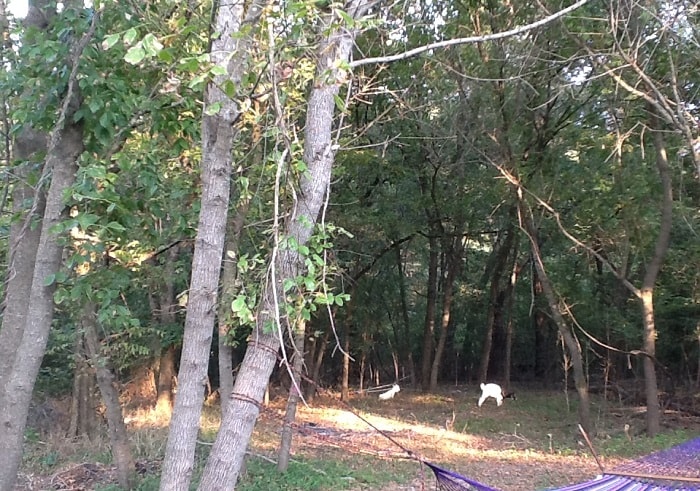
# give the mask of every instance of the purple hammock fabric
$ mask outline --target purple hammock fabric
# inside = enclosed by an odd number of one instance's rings
[[[590,481],[564,487],[550,491],[700,491],[700,437],[671,448],[657,452],[622,465]],[[428,462],[423,462],[432,469],[436,477],[439,490],[447,491],[498,491],[498,490],[453,472],[441,468]]]

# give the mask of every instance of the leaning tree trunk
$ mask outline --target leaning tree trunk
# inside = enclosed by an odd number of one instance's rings
[[[73,51],[70,62],[71,70],[65,95],[58,119],[50,137],[44,167],[44,175],[52,175],[48,190],[29,296],[25,300],[28,306],[25,323],[14,364],[0,395],[0,491],[8,491],[13,488],[21,458],[27,416],[34,386],[45,351],[53,318],[55,281],[46,281],[57,273],[61,266],[63,249],[60,238],[55,232],[56,227],[66,218],[66,208],[63,199],[65,191],[73,184],[77,168],[76,161],[83,150],[82,129],[79,125],[71,123],[73,114],[80,104],[80,99],[77,84],[78,62],[84,48],[91,38],[100,16],[98,11],[93,17],[91,28],[82,38]]]
[[[2,400],[5,385],[9,379],[13,365],[23,334],[28,306],[27,300],[30,295],[37,250],[41,232],[39,227],[32,226],[33,222],[43,216],[45,205],[45,190],[41,186],[33,187],[27,183],[37,180],[30,175],[37,160],[44,157],[48,144],[48,134],[26,125],[17,134],[14,143],[14,154],[19,163],[13,168],[11,173],[15,178],[12,182],[12,195],[13,215],[20,217],[10,223],[7,268],[5,278],[5,295],[3,300],[2,323],[0,330],[0,407],[4,406]],[[48,0],[35,1],[29,5],[29,10],[24,22],[26,28],[40,30],[45,28],[45,16],[51,16]],[[3,39],[10,40],[10,32],[3,31]],[[3,16],[3,28],[8,29],[7,18]],[[9,138],[10,128],[4,127],[4,134]],[[22,41],[30,45],[32,40],[27,38]],[[3,42],[3,49],[13,49]],[[26,203],[31,203],[29,210]]]
[[[135,465],[132,453],[129,445],[129,441],[117,390],[117,381],[109,362],[105,360],[101,352],[97,331],[96,306],[89,302],[84,308],[81,320],[81,324],[84,330],[85,342],[89,357],[96,373],[97,383],[105,405],[109,437],[113,458],[116,465],[118,482],[123,489],[132,489],[135,476]]]
[[[253,25],[257,23],[265,2],[261,0],[250,4],[246,10],[244,1],[219,4],[213,31],[218,35],[211,45],[211,61],[225,73],[217,76],[208,86],[205,96],[205,113],[202,124],[202,193],[199,220],[192,266],[192,273],[185,325],[177,392],[163,465],[160,489],[164,491],[186,491],[189,487],[194,464],[196,442],[204,396],[208,364],[217,307],[218,291],[228,212],[233,144],[237,131],[236,124],[240,115],[238,104],[221,90],[228,83],[238,86],[243,77],[248,49],[252,41],[251,33],[241,36],[239,32],[243,24]],[[207,114],[207,110],[216,109],[215,114]]]
[[[559,309],[557,299],[553,288],[546,273],[539,246],[538,234],[533,222],[532,211],[522,198],[522,192],[519,187],[519,199],[518,207],[521,223],[529,239],[535,267],[539,280],[553,319],[556,324],[571,358],[575,384],[579,399],[579,422],[587,433],[592,434],[593,427],[590,415],[590,400],[587,381],[585,377],[581,349],[574,335]]]
[[[286,279],[293,279],[304,267],[304,258],[295,251],[285,249],[280,252],[277,264],[273,265],[278,268],[276,282],[269,282],[264,292],[256,323],[229,402],[231,416],[222,421],[221,427],[207,463],[198,489],[204,491],[230,490],[235,487],[269,378],[276,363],[281,341],[276,327],[270,330],[270,325],[278,325],[278,303],[284,299],[281,286]],[[330,32],[317,51],[317,76],[309,97],[306,117],[304,159],[308,170],[301,176],[299,199],[283,236],[295,239],[300,246],[307,244],[330,186],[331,171],[335,156],[332,135],[335,102],[341,82],[345,76],[340,66],[349,59],[355,31],[348,29],[339,29]],[[348,4],[347,13],[355,18],[363,16],[369,8],[365,0],[356,0]]]
[[[45,193],[41,188],[35,193],[33,188],[25,183],[30,181],[29,176],[33,158],[37,155],[43,155],[46,149],[46,135],[27,127],[19,133],[15,141],[15,157],[22,162],[11,171],[16,177],[12,192],[13,214],[22,218],[11,222],[9,234],[9,257],[5,282],[6,294],[3,303],[4,308],[0,333],[0,399],[3,392],[5,383],[8,379],[22,338],[28,306],[26,299],[29,298],[41,228],[30,226],[34,220],[43,214],[45,205]],[[32,203],[30,210],[25,209],[27,201]]]

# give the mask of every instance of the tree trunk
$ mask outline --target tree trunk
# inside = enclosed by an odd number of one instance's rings
[[[430,372],[432,364],[433,351],[434,347],[435,315],[437,299],[438,263],[437,239],[433,237],[429,237],[429,244],[428,282],[427,286],[426,309],[424,322],[423,343],[421,366],[421,386],[423,391],[426,392],[430,390]]]
[[[219,5],[213,30],[217,35],[211,46],[211,61],[225,72],[221,75],[217,75],[207,88],[205,96],[205,109],[202,124],[202,192],[198,227],[193,258],[189,298],[185,323],[177,392],[164,459],[160,487],[161,491],[185,491],[189,488],[194,462],[196,441],[204,396],[209,357],[217,308],[217,299],[228,212],[233,143],[237,131],[236,124],[240,115],[238,104],[221,90],[227,83],[240,84],[246,66],[245,62],[252,35],[239,36],[241,24],[256,25],[264,5],[263,1],[255,1],[245,10],[245,2],[224,3]],[[219,106],[215,114],[207,115],[207,110]]]
[[[254,331],[236,380],[230,402],[230,414],[235,416],[224,419],[208,460],[198,489],[204,491],[230,490],[235,487],[268,380],[276,362],[280,341],[277,328],[270,329],[269,325],[278,326],[278,302],[284,298],[281,286],[285,280],[295,278],[304,266],[304,258],[294,251],[286,249],[279,252],[277,283],[269,282],[263,296]],[[328,191],[335,152],[333,147],[332,134],[335,99],[339,91],[339,82],[345,78],[338,67],[349,58],[353,43],[354,33],[350,28],[331,32],[317,50],[317,76],[309,97],[306,120],[304,144],[304,158],[308,171],[302,174],[295,213],[291,214],[284,236],[294,238],[299,245],[305,245],[313,233],[313,228]],[[355,18],[363,16],[369,8],[365,0],[348,3],[347,13]]]
[[[123,489],[133,489],[135,473],[135,465],[128,438],[126,426],[124,421],[117,388],[117,380],[110,366],[109,360],[105,359],[101,352],[96,326],[97,321],[94,304],[87,304],[84,308],[81,320],[81,324],[84,330],[85,342],[89,357],[96,373],[97,383],[105,405],[109,437],[113,458],[116,465],[118,482]]]
[[[285,415],[281,432],[280,449],[279,449],[277,469],[282,472],[286,472],[288,468],[292,444],[293,431],[293,427],[302,384],[301,377],[303,367],[304,357],[305,325],[302,319],[298,319],[293,334],[293,350],[291,364],[291,381]]]
[[[403,334],[400,339],[399,348],[401,352],[401,357],[408,370],[410,383],[412,387],[416,387],[416,379],[415,364],[413,359],[413,355],[411,347],[410,322],[406,297],[406,290],[402,256],[401,251],[401,246],[394,247],[396,254],[396,260],[398,272],[399,293],[401,301]]]
[[[161,416],[168,419],[172,416],[173,402],[173,397],[174,381],[176,374],[176,347],[171,345],[161,352],[157,376],[156,389],[156,413]]]
[[[63,248],[54,230],[65,217],[64,192],[73,184],[77,168],[76,160],[83,150],[82,127],[69,122],[81,102],[77,85],[78,62],[83,50],[93,33],[100,16],[95,12],[90,30],[83,36],[73,51],[69,63],[71,71],[58,119],[49,139],[43,173],[45,177],[51,176],[41,227],[30,291],[23,301],[28,305],[24,328],[21,332],[22,336],[16,351],[17,355],[0,395],[0,491],[9,491],[13,487],[21,459],[24,434],[28,411],[35,382],[45,351],[53,318],[55,281],[50,281],[60,268]],[[29,18],[41,13],[30,11]],[[20,237],[16,247],[23,247]]]
[[[12,199],[14,215],[22,217],[11,223],[9,235],[9,258],[5,283],[6,293],[3,303],[2,326],[0,330],[0,397],[2,397],[4,386],[9,377],[23,333],[28,305],[26,301],[30,294],[34,268],[41,229],[30,225],[32,221],[43,214],[45,205],[45,192],[39,188],[36,193],[28,184],[32,165],[31,161],[35,156],[44,154],[47,143],[45,134],[37,132],[30,128],[26,128],[19,133],[15,142],[15,153],[18,160],[27,162],[17,164],[12,173],[18,177],[13,183]],[[32,203],[30,211],[26,209],[27,201]]]
[[[513,324],[513,309],[515,298],[515,286],[522,266],[517,264],[518,254],[518,245],[516,241],[513,252],[512,259],[511,275],[508,279],[505,292],[504,307],[504,313],[506,325],[506,337],[505,356],[503,362],[503,387],[510,391],[512,355],[512,344],[514,327]]]
[[[57,144],[51,147],[47,156],[47,166],[53,169],[41,230],[41,238],[39,243],[29,299],[25,328],[17,350],[18,354],[7,382],[0,409],[0,491],[10,490],[13,484],[21,457],[24,429],[32,392],[45,350],[53,317],[53,293],[55,289],[55,281],[47,285],[47,279],[60,270],[63,248],[53,230],[66,217],[63,201],[64,191],[73,184],[77,168],[75,162],[82,149],[82,130],[69,125],[62,131]]]
[[[12,183],[12,192],[13,214],[20,217],[10,223],[8,247],[8,256],[3,303],[2,322],[0,329],[0,408],[3,407],[3,396],[6,384],[9,380],[24,331],[28,306],[26,300],[30,296],[33,274],[41,231],[40,227],[32,226],[33,222],[43,216],[45,205],[45,189],[37,185],[36,190],[27,183],[37,179],[30,179],[34,165],[44,156],[48,147],[48,135],[27,125],[18,132],[14,142],[15,156],[19,161],[12,170],[12,175],[17,176]],[[53,11],[48,0],[35,0],[29,4],[28,14],[23,22],[28,29],[44,30],[44,15],[51,16]],[[12,49],[6,45],[5,39],[9,40],[10,32],[3,32],[3,49]],[[8,29],[6,12],[3,12],[3,29]],[[4,127],[4,133],[8,139],[10,134],[9,127]],[[32,39],[24,39],[23,43],[31,43]],[[10,163],[10,154],[6,162]]]
[[[233,369],[233,351],[229,340],[231,328],[231,303],[240,286],[236,283],[237,275],[237,261],[240,237],[248,210],[250,200],[246,197],[237,207],[235,214],[229,222],[227,227],[225,248],[226,254],[231,253],[232,257],[224,257],[224,262],[221,281],[222,285],[222,298],[219,306],[218,323],[218,357],[219,379],[219,390],[222,415],[227,409],[227,404],[234,384]]]
[[[352,315],[352,309],[354,304],[353,297],[351,297],[346,314],[345,324],[343,330],[343,353],[342,351],[343,361],[341,379],[341,400],[345,402],[349,401],[349,387],[350,365],[351,358],[350,355],[351,337]]]
[[[574,376],[574,380],[579,400],[579,419],[582,426],[588,434],[594,434],[590,412],[590,399],[588,389],[588,385],[585,374],[580,346],[559,309],[557,299],[553,288],[546,273],[539,246],[538,234],[533,222],[532,211],[522,198],[522,192],[518,188],[520,199],[518,207],[521,222],[530,242],[536,272],[551,313],[571,358]]]
[[[463,248],[461,244],[461,230],[457,230],[449,250],[447,260],[448,264],[443,287],[442,308],[440,331],[430,374],[430,391],[433,392],[437,390],[439,370],[441,366],[450,323],[451,310],[455,283],[461,269],[461,265]]]
[[[154,314],[155,319],[164,329],[171,330],[175,328],[176,320],[176,302],[174,280],[175,282],[175,266],[180,253],[180,245],[174,245],[168,251],[163,270],[163,284],[159,284],[160,293],[158,297],[158,303],[157,310]],[[174,381],[176,374],[176,349],[174,345],[167,346],[164,350],[160,347],[160,340],[158,340],[160,354],[158,364],[156,387],[156,413],[160,416],[169,420],[172,414]]]
[[[653,296],[654,286],[669,246],[672,226],[672,212],[673,202],[672,187],[665,144],[658,119],[654,111],[653,107],[649,107],[650,115],[650,126],[652,130],[656,161],[662,187],[662,195],[660,227],[655,246],[654,254],[647,265],[639,296],[642,304],[643,326],[643,347],[646,355],[643,362],[647,408],[646,420],[648,436],[653,437],[660,431],[660,413],[657,382],[655,368],[655,343],[657,335],[654,316]]]
[[[311,380],[312,382],[307,385],[306,396],[307,401],[312,401],[317,391],[320,381],[320,373],[325,355],[330,339],[332,326],[329,326],[326,330],[320,343],[316,342],[315,345],[316,348],[314,353],[311,374]]]
[[[93,441],[98,426],[96,410],[98,402],[96,398],[96,384],[94,371],[89,364],[84,345],[84,334],[76,334],[73,353],[75,366],[74,370],[73,389],[71,396],[70,420],[67,438],[85,437]]]
[[[499,308],[499,303],[498,299],[501,292],[501,281],[506,264],[511,251],[514,235],[513,230],[509,229],[505,233],[505,237],[502,242],[498,240],[497,245],[493,252],[493,261],[489,261],[492,265],[487,313],[486,317],[485,328],[479,366],[478,381],[483,383],[487,381],[494,334],[497,309]]]

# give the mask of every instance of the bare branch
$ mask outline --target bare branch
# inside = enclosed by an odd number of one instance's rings
[[[501,39],[518,35],[540,27],[560,18],[588,3],[591,0],[580,0],[570,6],[533,23],[517,27],[510,30],[498,33],[460,38],[453,39],[432,43],[412,49],[402,53],[387,56],[366,58],[350,62],[349,66],[353,68],[365,65],[377,63],[389,63],[409,58],[434,49],[438,49],[456,45],[477,43]]]

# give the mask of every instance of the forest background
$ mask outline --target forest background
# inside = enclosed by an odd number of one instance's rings
[[[188,489],[202,402],[215,389],[221,395],[222,425],[199,487],[221,490],[236,480],[270,376],[290,390],[289,418],[300,395],[312,401],[316,385],[337,388],[345,400],[351,390],[396,382],[432,393],[442,384],[473,384],[485,381],[543,387],[567,385],[578,395],[578,421],[593,434],[589,394],[610,390],[646,407],[646,433],[658,434],[664,408],[677,403],[675,391],[700,388],[700,152],[698,103],[700,52],[697,5],[684,1],[495,2],[484,0],[388,3],[354,0],[344,4],[321,2],[101,2],[87,8],[80,2],[34,1],[21,21],[0,1],[3,34],[0,123],[3,137],[2,249],[6,271],[0,349],[0,490],[13,489],[32,398],[72,393],[71,435],[91,431],[98,386],[125,487],[133,469],[117,389],[130,380],[151,380],[157,409],[173,414],[163,468],[162,489]]]

